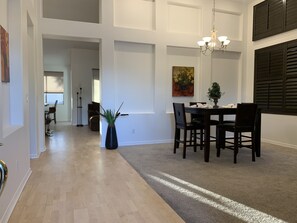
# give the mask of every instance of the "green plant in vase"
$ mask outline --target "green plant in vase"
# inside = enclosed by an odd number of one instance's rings
[[[116,112],[114,110],[108,109],[104,109],[103,106],[100,105],[102,112],[100,112],[100,115],[105,118],[105,119],[108,124],[107,130],[105,143],[105,147],[108,149],[115,149],[118,147],[118,143],[116,130],[115,123],[116,119],[120,116],[120,110],[123,104],[123,101],[122,103]]]
[[[216,82],[213,82],[211,87],[209,88],[208,89],[208,96],[209,100],[213,101],[214,103],[214,108],[218,108],[217,102],[218,104],[218,99],[220,99],[222,95],[222,93],[220,89],[220,85]]]

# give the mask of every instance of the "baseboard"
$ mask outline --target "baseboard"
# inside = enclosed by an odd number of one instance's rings
[[[39,155],[35,154],[30,154],[30,159],[38,159],[39,157]]]
[[[272,144],[284,147],[292,148],[293,149],[297,149],[297,145],[290,144],[281,142],[268,139],[266,139],[262,138],[261,141],[263,142]]]
[[[173,139],[168,139],[166,140],[160,140],[144,141],[122,142],[118,144],[121,146],[132,146],[137,145],[154,144],[160,144],[169,143],[173,143]],[[290,144],[277,141],[266,139],[262,138],[261,141],[265,143],[268,143],[284,147],[292,148],[293,149],[297,149],[297,145]],[[104,148],[104,145],[103,146]]]
[[[15,205],[16,205],[19,198],[33,170],[29,169],[23,179],[17,190],[14,195],[7,208],[4,214],[0,220],[1,223],[7,223],[14,209]]]
[[[45,145],[44,147],[42,147],[40,151],[41,153],[46,151],[47,149]]]
[[[139,141],[127,142],[123,142],[119,143],[119,146],[131,146],[138,145],[153,144],[158,144],[173,143],[173,139],[169,139],[165,140],[160,140],[144,141]]]
[[[35,159],[39,158],[40,155],[36,154],[30,154],[30,159]]]

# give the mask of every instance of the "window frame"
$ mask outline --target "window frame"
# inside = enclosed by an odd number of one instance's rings
[[[44,71],[44,103],[47,104],[54,104],[56,99],[57,101],[58,99],[58,103],[57,104],[63,105],[64,103],[64,94],[65,90],[64,83],[64,72],[62,71]],[[48,90],[47,77],[53,77],[56,76],[61,80],[58,81],[62,81],[62,86],[54,87],[55,89],[56,87],[56,91],[50,90]],[[48,95],[50,95],[51,94],[56,94],[61,95],[62,99],[62,101],[57,98],[56,97],[53,101],[49,101],[48,103]]]

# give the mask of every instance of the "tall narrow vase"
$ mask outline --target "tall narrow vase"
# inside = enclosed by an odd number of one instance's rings
[[[118,148],[118,143],[116,129],[115,125],[108,125],[105,144],[106,149],[114,149]]]

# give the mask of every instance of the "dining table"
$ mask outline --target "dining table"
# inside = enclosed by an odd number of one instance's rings
[[[210,152],[210,124],[211,116],[215,116],[215,115],[219,117],[219,124],[222,124],[226,115],[236,115],[237,108],[235,107],[220,107],[216,108],[204,107],[197,107],[192,106],[188,107],[185,107],[185,111],[186,113],[195,114],[203,116],[204,130],[204,160],[205,162],[209,162]],[[259,157],[261,156],[261,111],[259,108],[257,111],[257,119],[255,123],[255,144],[256,156]]]

